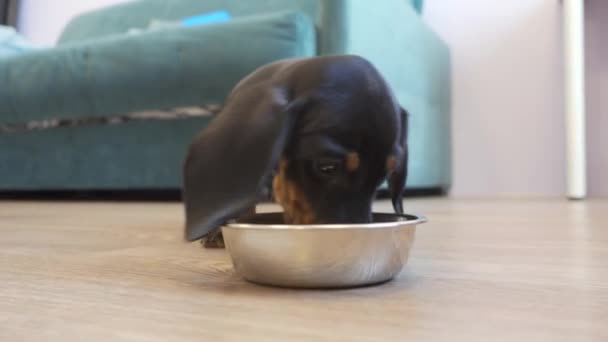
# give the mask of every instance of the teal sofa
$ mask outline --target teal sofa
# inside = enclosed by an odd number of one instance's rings
[[[447,46],[421,19],[422,2],[418,0],[385,0],[378,2],[354,0],[141,0],[127,3],[83,14],[73,19],[65,28],[56,46],[0,59],[0,124],[12,124],[51,118],[76,118],[221,103],[238,80],[261,65],[282,58],[331,54],[358,54],[372,61],[389,81],[402,105],[411,113],[409,189],[447,191],[451,182],[450,137],[450,55]],[[207,116],[183,119],[135,121],[117,125],[99,125],[6,133],[0,133],[0,191],[81,190],[148,190],[179,189],[181,182],[181,167],[186,148],[194,135],[212,119]],[[185,17],[217,10],[227,11],[232,16],[228,21],[193,26],[169,25],[161,29],[150,29],[151,21],[176,22]]]

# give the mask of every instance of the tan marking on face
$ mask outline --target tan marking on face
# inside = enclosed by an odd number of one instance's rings
[[[395,157],[393,156],[389,156],[386,161],[386,169],[387,173],[391,173],[395,170],[397,163],[397,161]]]
[[[357,170],[359,168],[360,164],[360,159],[358,153],[354,152],[351,152],[347,154],[345,162],[346,170],[349,172],[353,172]]]
[[[282,206],[284,210],[284,219],[286,224],[309,224],[314,223],[316,218],[311,206],[298,186],[292,181],[288,180],[286,175],[288,164],[287,160],[282,159],[279,163],[279,165],[277,173],[273,179],[273,194],[276,202]]]

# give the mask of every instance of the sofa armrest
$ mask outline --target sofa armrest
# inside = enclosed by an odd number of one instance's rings
[[[322,23],[328,37],[321,37],[321,53],[326,54],[340,53],[357,54],[369,59],[379,70],[391,86],[399,102],[410,114],[410,178],[407,183],[419,187],[426,187],[437,183],[447,187],[451,181],[451,65],[449,48],[422,20],[418,12],[405,0],[385,0],[371,7],[368,2],[355,0],[331,0],[324,3]]]
[[[0,100],[2,104],[0,122],[17,122],[54,117],[70,117],[113,114],[140,110],[220,103],[238,80],[260,65],[282,58],[313,55],[315,51],[314,25],[306,15],[295,12],[246,17],[220,24],[175,28],[132,35],[115,36],[86,42],[80,42],[4,60],[0,64]]]
[[[449,75],[450,59],[448,47],[422,20],[419,14],[406,0],[385,0],[372,7],[368,2],[353,0],[325,0],[323,4],[322,24],[323,30],[329,38],[321,37],[320,53],[325,54],[347,53],[360,55],[372,61],[390,82],[392,87],[399,93],[405,91],[416,97],[424,96],[436,103],[437,98],[446,95],[442,92],[437,92],[437,84],[446,83],[445,75]]]

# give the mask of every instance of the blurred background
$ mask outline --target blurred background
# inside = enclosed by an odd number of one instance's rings
[[[330,53],[359,53],[376,63],[395,88],[401,103],[412,112],[413,134],[412,175],[408,186],[412,191],[461,197],[496,196],[562,197],[567,195],[563,3],[558,0],[522,0],[500,1],[468,0],[382,1],[361,9],[347,1],[295,1],[283,6],[274,1],[206,1],[214,6],[200,5],[203,1],[172,1],[144,0],[134,7],[129,0],[1,0],[5,27],[14,26],[22,48],[22,52],[0,57],[0,122],[13,124],[59,117],[97,116],[153,109],[167,110],[196,105],[196,93],[204,94],[200,104],[221,104],[222,95],[235,81],[259,64],[281,57]],[[164,121],[130,123],[99,131],[95,127],[63,128],[26,132],[0,133],[0,189],[7,191],[125,189],[173,189],[178,185],[180,152],[195,131],[203,127],[208,119],[187,118],[174,125]],[[590,197],[608,196],[608,154],[602,148],[608,145],[608,136],[601,132],[608,126],[605,94],[608,89],[608,49],[601,39],[608,30],[608,2],[600,0],[589,0],[584,17],[585,39],[586,162],[587,190]],[[143,98],[164,96],[164,100],[146,103],[140,95],[121,96],[130,92],[147,92]],[[249,31],[247,47],[231,36],[241,36]],[[188,26],[183,20],[199,17],[200,23]],[[279,46],[269,41],[280,36]],[[307,32],[309,24],[317,40]],[[265,47],[266,56],[255,51]],[[296,12],[307,18],[289,15]],[[66,103],[71,97],[77,104]]]

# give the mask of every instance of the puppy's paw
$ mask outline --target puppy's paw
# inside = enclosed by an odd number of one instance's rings
[[[208,249],[215,248],[213,249],[220,248],[220,249],[225,248],[225,246],[223,236],[221,230],[222,229],[215,229],[201,239],[201,243],[204,248],[210,248]]]

